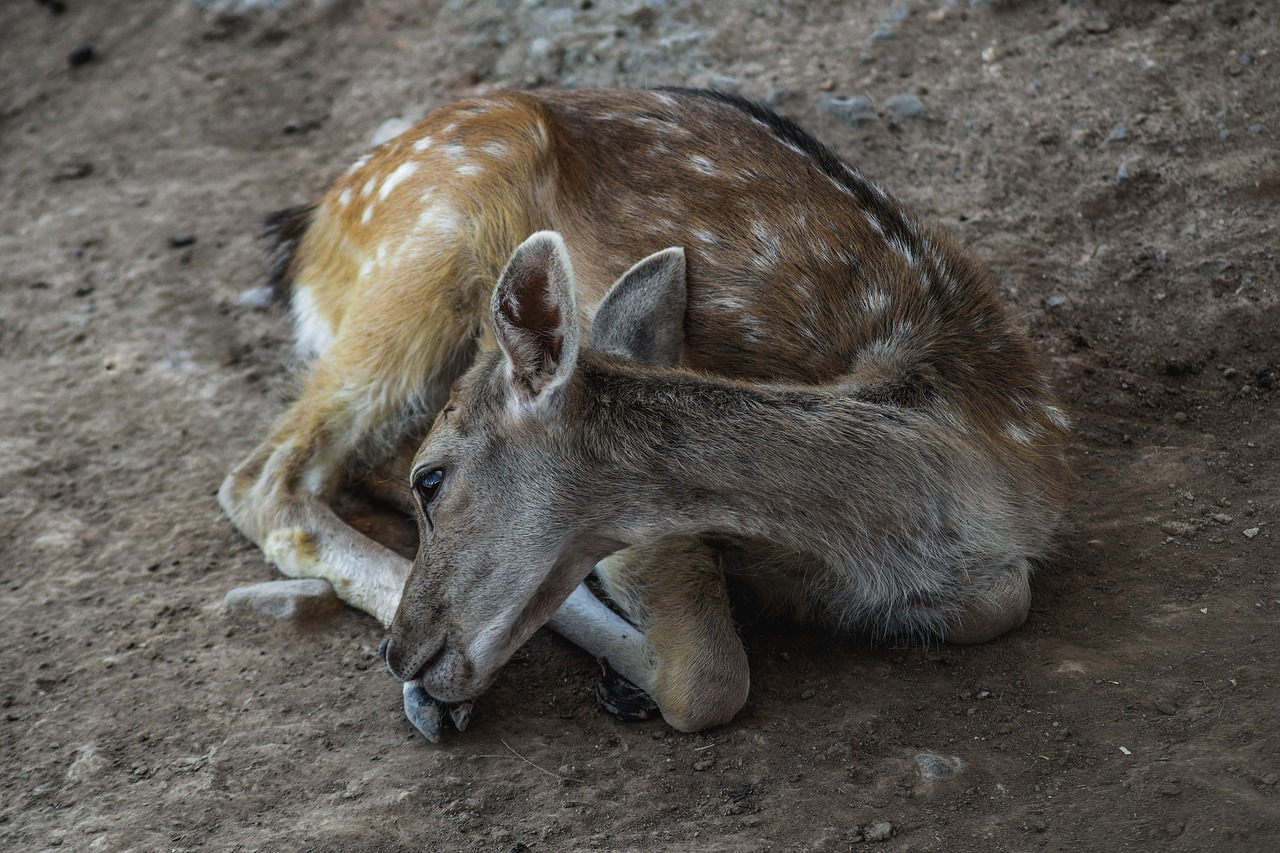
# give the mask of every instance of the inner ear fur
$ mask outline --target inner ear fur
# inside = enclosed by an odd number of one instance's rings
[[[508,375],[513,391],[522,403],[531,403],[543,400],[566,381],[575,366],[580,335],[572,267],[562,238],[554,232],[537,232],[516,249],[495,288],[491,305],[495,336],[505,356]]]

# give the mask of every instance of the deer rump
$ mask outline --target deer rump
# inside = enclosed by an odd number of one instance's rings
[[[695,90],[500,93],[445,107],[355,164],[314,208],[279,219],[281,279],[289,286],[301,351],[314,360],[303,393],[256,451],[229,476],[219,496],[232,519],[284,573],[328,578],[341,596],[391,627],[384,652],[425,732],[421,708],[433,708],[436,737],[443,704],[472,700],[529,634],[547,622],[647,690],[672,725],[690,731],[729,720],[747,699],[748,669],[723,593],[726,569],[791,616],[840,628],[963,642],[980,642],[1022,623],[1029,605],[1029,563],[1047,549],[1060,514],[1068,479],[1062,451],[1067,426],[1023,332],[998,302],[991,276],[957,246],[788,120],[734,96]],[[388,465],[411,490],[392,498],[418,515],[421,543],[414,567],[337,522],[327,502],[344,477],[375,464]],[[593,570],[624,620],[579,583]],[[707,541],[737,541],[732,561]]]

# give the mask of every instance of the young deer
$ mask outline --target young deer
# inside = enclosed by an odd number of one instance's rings
[[[749,672],[724,591],[727,572],[802,621],[938,640],[979,643],[1021,624],[1029,608],[1028,563],[1048,547],[1069,481],[1062,450],[1067,425],[1021,331],[997,302],[990,276],[957,247],[789,121],[740,98],[703,90],[502,93],[447,106],[357,163],[316,206],[279,222],[300,348],[316,358],[300,398],[224,484],[219,497],[232,520],[287,575],[326,578],[341,597],[391,626],[383,651],[416,725],[434,740],[446,703],[467,703],[537,628],[548,623],[648,691],[672,726],[693,731],[732,719],[746,700]],[[340,522],[328,503],[343,478],[378,468],[408,473],[421,542],[414,566]],[[593,570],[625,620],[581,584]]]

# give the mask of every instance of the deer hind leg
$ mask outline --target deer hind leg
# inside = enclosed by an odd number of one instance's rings
[[[363,441],[362,423],[370,414],[357,412],[336,398],[324,382],[311,382],[306,391],[277,422],[269,438],[259,446],[226,478],[219,493],[220,503],[237,528],[260,547],[266,559],[288,577],[312,577],[328,580],[339,597],[385,624],[392,620],[410,562],[346,525],[329,506],[330,496],[343,479],[350,455]]]
[[[1024,559],[1017,559],[1003,566],[988,588],[971,601],[966,608],[948,620],[945,630],[945,641],[958,644],[975,644],[988,641],[1020,626],[1025,620],[1030,608],[1029,563]]]
[[[427,277],[390,277],[362,285],[374,293],[361,293],[362,310],[351,309],[336,337],[316,359],[300,398],[278,419],[267,439],[227,476],[219,493],[220,503],[233,522],[285,576],[328,579],[341,599],[387,624],[392,621],[411,562],[351,528],[331,509],[330,498],[354,468],[400,457],[405,434],[420,429],[446,400],[449,386],[472,352],[474,333],[468,318],[438,304],[448,290],[467,286],[468,280],[459,281],[457,264],[442,263]],[[439,296],[438,300],[413,299],[410,290]],[[404,304],[417,305],[421,310],[404,311]],[[382,305],[397,306],[395,310],[378,310]]]
[[[749,669],[745,651],[734,627],[719,555],[696,538],[675,537],[647,546],[631,547],[599,562],[595,571],[608,595],[626,613],[629,623],[604,605],[583,586],[574,593],[552,620],[552,627],[587,650],[608,660],[617,671],[650,694],[668,723],[680,731],[696,731],[729,722],[745,704],[749,688]]]

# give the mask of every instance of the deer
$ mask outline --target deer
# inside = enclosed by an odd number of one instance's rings
[[[1071,485],[1064,451],[1070,428],[1026,332],[997,295],[994,277],[941,228],[919,217],[789,119],[745,98],[708,89],[496,91],[445,106],[360,159],[315,203],[276,216],[274,276],[288,292],[301,356],[311,361],[300,395],[218,491],[226,515],[284,576],[327,579],[339,597],[387,627],[380,653],[403,688],[406,715],[429,740],[439,741],[446,717],[465,729],[473,704],[514,652],[546,625],[617,671],[615,711],[650,701],[672,728],[689,733],[728,723],[747,703],[751,675],[728,592],[738,586],[799,623],[923,642],[982,643],[1022,625],[1030,609],[1030,574],[1052,547]],[[412,562],[344,524],[331,505],[338,489],[358,481],[418,521],[418,551]]]

